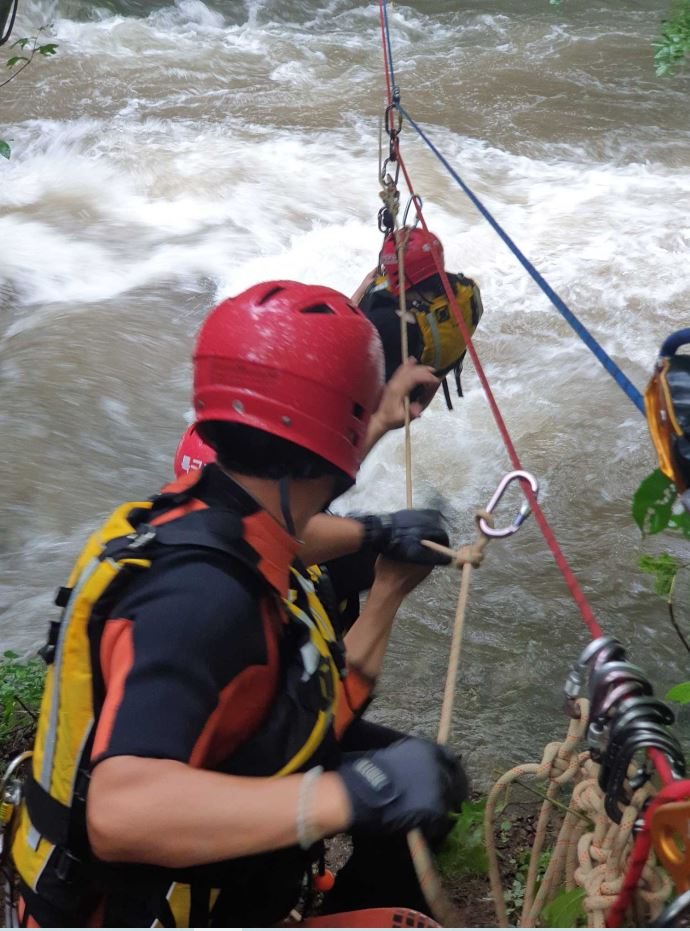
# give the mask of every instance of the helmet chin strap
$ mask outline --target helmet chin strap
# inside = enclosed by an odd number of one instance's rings
[[[289,478],[285,476],[279,480],[279,485],[280,505],[281,511],[286,528],[289,534],[294,537],[296,536],[294,521],[290,510],[289,491]]]

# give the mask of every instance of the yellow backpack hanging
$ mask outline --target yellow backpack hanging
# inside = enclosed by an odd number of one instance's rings
[[[420,362],[433,368],[437,376],[442,376],[454,369],[464,356],[467,347],[446,294],[442,292],[437,295],[426,293],[428,286],[422,291],[418,286],[408,291],[409,309],[414,313],[423,338],[424,351]],[[456,300],[470,335],[474,333],[483,313],[483,308],[479,287],[473,280],[462,275],[449,275],[449,280],[453,288]]]

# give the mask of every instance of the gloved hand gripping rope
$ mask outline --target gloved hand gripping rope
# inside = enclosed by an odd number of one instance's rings
[[[446,744],[449,738],[464,624],[472,568],[477,568],[483,560],[486,547],[491,539],[509,536],[516,532],[529,513],[529,506],[524,505],[511,525],[505,528],[494,529],[493,511],[502,497],[509,484],[516,480],[528,483],[534,494],[538,494],[538,482],[529,472],[514,471],[503,478],[486,508],[477,512],[476,517],[478,532],[474,542],[454,550],[430,541],[422,541],[427,547],[450,558],[457,567],[462,569],[461,582],[452,636],[444,694],[436,743]],[[445,893],[437,876],[429,850],[421,831],[414,829],[408,833],[408,843],[420,886],[434,916],[444,926],[458,926],[458,917],[456,909]]]

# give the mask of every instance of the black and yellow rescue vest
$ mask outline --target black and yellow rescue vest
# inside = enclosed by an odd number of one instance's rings
[[[407,291],[407,310],[414,315],[423,339],[423,352],[419,362],[432,367],[438,376],[446,375],[457,366],[466,352],[466,343],[438,275]],[[455,298],[470,335],[474,333],[483,313],[483,308],[479,287],[473,280],[462,275],[449,275],[450,281],[454,288]],[[375,279],[365,296],[374,291],[388,291],[388,278],[384,275]],[[397,303],[397,299],[389,292],[392,301]]]
[[[100,637],[110,613],[133,579],[151,566],[161,546],[200,546],[222,552],[246,567],[260,584],[269,589],[242,537],[242,521],[238,514],[236,523],[211,509],[195,511],[153,527],[146,519],[181,505],[191,497],[192,486],[181,493],[159,495],[148,501],[123,503],[88,541],[76,563],[66,586],[59,590],[56,603],[63,608],[60,619],[52,624],[49,639],[42,652],[48,666],[31,766],[11,851],[26,897],[47,901],[60,913],[85,921],[103,889],[88,845],[85,810],[92,742],[104,693],[99,664]],[[283,776],[315,764],[331,740],[339,681],[344,672],[344,657],[327,613],[316,592],[317,570],[310,576],[292,568],[290,598],[282,600],[289,616],[284,632],[296,642],[292,666],[283,669],[283,685],[269,711],[268,718],[237,752],[237,763],[229,771],[254,775]],[[174,881],[164,896],[169,922],[171,908],[176,926],[188,926],[190,886]],[[253,772],[248,761],[260,755],[262,746],[276,747],[275,732],[281,736],[280,763],[269,772]],[[290,686],[300,690],[300,697],[286,696]]]
[[[679,492],[683,494],[690,486],[690,355],[677,355],[677,350],[690,342],[690,328],[673,333],[662,345],[654,374],[646,389],[644,397],[649,429],[658,457],[661,471],[674,482]]]

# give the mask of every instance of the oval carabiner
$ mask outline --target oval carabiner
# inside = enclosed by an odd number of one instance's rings
[[[528,482],[534,494],[538,496],[539,484],[536,478],[529,472],[522,470],[516,470],[505,475],[498,486],[487,506],[486,511],[492,514],[495,508],[501,499],[509,484],[516,480],[524,480]],[[505,528],[491,528],[483,517],[479,517],[478,524],[481,532],[488,537],[495,538],[502,538],[514,534],[532,511],[528,501],[525,501],[519,511],[513,523]]]
[[[416,228],[419,222],[420,212],[423,206],[423,201],[421,195],[417,194],[413,194],[409,199],[404,212],[402,224],[403,227],[407,227],[407,222],[408,214],[412,205],[415,204],[415,208],[416,214],[412,223],[412,229]]]

